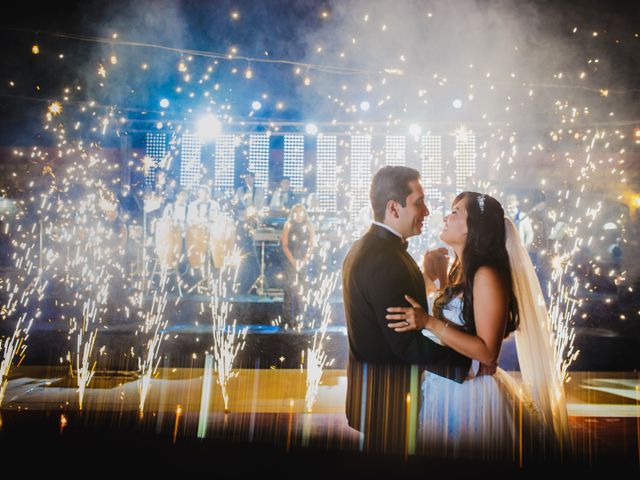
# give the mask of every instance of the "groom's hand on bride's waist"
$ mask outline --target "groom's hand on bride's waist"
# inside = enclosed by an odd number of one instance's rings
[[[478,369],[477,373],[473,374],[473,370],[471,369],[466,377],[465,382],[481,376],[491,376],[495,374],[497,367],[497,363],[492,365],[488,365],[480,363]]]
[[[481,363],[479,367],[478,372],[476,376],[489,375],[494,375],[497,369],[497,364],[487,365]]]
[[[411,307],[388,307],[387,312],[386,319],[394,322],[388,323],[388,327],[399,333],[402,333],[410,331],[421,330],[427,327],[430,315],[428,315],[417,301],[408,295],[405,295],[405,299],[410,303]]]

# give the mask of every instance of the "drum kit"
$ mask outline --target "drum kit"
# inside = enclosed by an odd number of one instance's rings
[[[267,249],[280,249],[282,229],[287,217],[282,216],[264,217],[257,215],[254,222],[246,221],[237,225],[231,217],[221,214],[209,221],[187,224],[165,217],[155,221],[154,244],[156,256],[152,276],[160,272],[174,273],[180,277],[185,264],[192,268],[203,272],[203,278],[207,276],[208,268],[220,269],[231,264],[234,260],[230,255],[237,243],[237,235],[243,231],[249,236],[259,267],[259,274],[249,289],[248,294],[254,290],[259,295],[272,295],[281,293],[281,289],[270,288],[266,273],[266,265]],[[319,240],[332,241],[331,233],[336,234],[336,225],[330,221],[326,226],[318,222]]]
[[[159,219],[155,225],[155,245],[157,257],[157,262],[162,270],[169,270],[177,268],[182,252],[182,229],[180,225],[176,224],[169,219]]]
[[[215,268],[219,269],[229,264],[231,260],[229,256],[235,244],[236,236],[236,229],[232,220],[222,215],[210,222],[194,223],[186,226],[169,218],[158,219],[155,223],[155,250],[157,259],[152,276],[156,273],[158,266],[162,271],[179,273],[181,260],[186,257],[189,266],[195,269],[204,271],[210,266],[209,259]]]
[[[220,216],[217,221],[211,224],[208,232],[209,236],[208,247],[214,266],[219,269],[231,262],[227,255],[233,250],[236,241],[236,227],[232,219],[225,216]]]

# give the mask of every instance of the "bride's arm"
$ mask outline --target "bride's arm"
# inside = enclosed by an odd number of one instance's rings
[[[403,312],[387,315],[387,319],[401,322],[388,324],[397,331],[406,331],[426,328],[433,332],[444,344],[461,354],[487,365],[495,364],[498,358],[506,326],[507,306],[507,295],[504,287],[496,271],[488,267],[482,267],[475,273],[473,290],[474,306],[474,315],[476,327],[476,336],[458,329],[454,324],[438,319],[427,314],[414,299],[409,300],[413,308],[403,308],[393,307],[388,309],[389,312]]]
[[[423,261],[423,266],[422,273],[425,284],[427,297],[431,293],[440,289],[444,289],[447,285],[449,258],[447,249],[441,247],[435,250],[428,251],[424,254]],[[434,284],[437,279],[440,285]]]
[[[426,291],[427,296],[433,292],[437,291],[439,289],[438,288],[426,272],[423,272],[422,274],[425,283]]]

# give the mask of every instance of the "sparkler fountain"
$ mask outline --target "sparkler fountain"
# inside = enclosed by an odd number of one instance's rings
[[[165,334],[164,330],[168,322],[164,316],[164,312],[167,302],[167,293],[164,287],[166,284],[166,276],[161,282],[162,287],[159,292],[154,292],[151,307],[145,314],[145,321],[140,331],[141,335],[145,335],[148,337],[144,343],[144,359],[138,357],[140,376],[138,387],[139,387],[140,402],[139,407],[140,414],[143,415],[145,402],[150,388],[152,379],[157,372],[160,361],[159,351]]]
[[[240,263],[239,249],[236,245],[227,257],[227,263],[221,267],[217,279],[211,277],[211,290],[210,305],[212,317],[213,347],[213,354],[217,380],[220,386],[223,398],[225,413],[229,413],[229,397],[227,387],[230,380],[238,376],[238,372],[233,372],[233,364],[238,352],[244,348],[247,329],[238,329],[236,318],[231,325],[227,324],[232,308],[230,300],[230,295],[237,290],[237,276]]]
[[[324,368],[331,365],[334,360],[328,361],[327,355],[324,349],[324,342],[331,319],[332,313],[330,308],[329,299],[336,287],[340,275],[338,271],[322,271],[311,284],[305,296],[305,305],[313,307],[305,311],[312,311],[313,318],[309,327],[315,330],[311,347],[307,348],[306,369],[306,382],[307,388],[305,398],[305,412],[311,413],[316,400]],[[317,313],[318,318],[313,314]]]
[[[27,312],[24,312],[17,321],[13,334],[10,338],[0,339],[0,407],[4,398],[5,392],[8,382],[9,373],[16,355],[20,358],[18,366],[24,358],[27,345],[25,343],[28,337],[28,333],[33,323],[33,319],[26,323]]]
[[[79,403],[79,410],[83,409],[84,394],[95,373],[96,362],[91,363],[91,356],[97,335],[94,325],[96,320],[97,308],[96,304],[88,300],[83,304],[82,324],[78,331],[76,347],[76,373],[78,389]]]

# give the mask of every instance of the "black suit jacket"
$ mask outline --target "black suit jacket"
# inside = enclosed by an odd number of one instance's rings
[[[363,432],[371,450],[392,450],[398,443],[405,444],[408,411],[406,397],[411,385],[411,372],[421,372],[423,368],[462,384],[467,375],[471,364],[470,359],[425,337],[419,331],[399,333],[388,327],[387,308],[391,306],[410,306],[403,295],[410,295],[427,311],[424,279],[416,263],[406,250],[406,246],[399,237],[383,227],[374,224],[364,236],[354,243],[343,264],[343,296],[349,343],[349,355],[346,412],[350,426]],[[413,398],[414,407],[419,398]],[[421,367],[411,369],[412,364]]]

